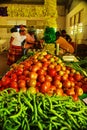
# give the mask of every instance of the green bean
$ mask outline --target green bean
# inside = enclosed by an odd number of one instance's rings
[[[79,124],[77,122],[71,114],[69,113],[68,115],[77,127],[80,128]]]
[[[66,129],[68,128],[64,126],[65,127],[63,127],[59,130],[68,130],[70,129]]]
[[[42,101],[43,107],[45,110],[45,96],[42,96]]]
[[[49,130],[52,130],[52,123],[50,122],[49,126]]]
[[[52,121],[52,126],[57,130],[59,125],[60,127],[61,125],[58,121],[56,122]]]
[[[30,127],[29,122],[25,116],[26,126],[27,124],[27,130],[30,130]]]
[[[19,127],[20,127],[20,125],[17,125],[13,127],[13,126],[11,128],[12,122],[10,120],[7,120],[4,122],[4,124],[3,124],[3,130],[5,130],[5,127],[7,130],[18,130]],[[9,123],[11,123],[9,124]],[[11,125],[10,125],[11,124]]]
[[[44,114],[41,108],[42,102],[40,102],[38,106],[38,111],[41,117],[42,116],[44,118],[48,118],[48,116]]]
[[[36,99],[36,95],[34,93],[33,97],[34,107],[34,112],[36,122],[37,120],[37,115],[38,117],[37,112]]]
[[[31,93],[30,94],[29,90],[27,90],[26,93],[28,97],[29,100],[32,100]]]
[[[23,128],[25,123],[25,120],[23,119],[21,124],[21,128]]]
[[[0,108],[0,113],[4,111],[8,114],[10,114],[10,113],[6,108],[2,108],[1,110]]]
[[[64,120],[64,119],[61,115],[57,114],[57,112],[56,111],[52,109],[52,110],[49,111],[54,114],[56,116],[62,120]]]
[[[23,128],[23,130],[27,130],[27,128],[26,123]]]
[[[46,97],[48,99],[50,106],[49,107],[51,111],[52,109],[52,103],[51,99],[47,94]]]
[[[16,118],[20,116],[22,112],[22,104],[20,102],[20,109],[18,113],[14,115],[10,116],[10,118]]]
[[[68,110],[68,112],[69,114],[78,115],[82,113],[84,113],[84,108],[83,110],[77,111],[72,111]]]
[[[62,119],[60,122],[62,126],[64,125],[68,128],[70,129],[68,130],[72,130],[71,125],[69,125],[66,121],[62,121]]]
[[[41,123],[40,122],[39,120],[38,122],[38,126],[40,130],[43,130],[43,127]]]
[[[51,121],[56,120],[57,122],[57,116],[54,116],[50,117],[50,119]]]
[[[16,118],[20,116],[22,112],[22,109],[23,105],[20,100],[20,95],[21,97],[22,92],[20,92],[18,98],[19,103],[20,105],[20,109],[18,113],[14,115],[10,116],[10,118]]]
[[[33,105],[29,102],[31,101],[27,101],[29,100],[24,96],[24,101],[29,107],[29,109],[30,107],[33,113],[34,110]]]

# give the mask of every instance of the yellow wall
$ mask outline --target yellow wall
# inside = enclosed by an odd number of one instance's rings
[[[9,31],[11,27],[13,27],[15,25],[24,24],[28,26],[33,26],[37,28],[43,28],[45,24],[44,16],[40,17],[42,16],[28,17],[23,17],[25,16],[21,17],[23,16],[19,17],[15,16],[13,17],[9,16],[7,17],[0,17],[0,31],[1,29],[0,34],[0,36],[1,38],[9,40],[10,36],[10,31]],[[59,11],[57,20],[58,30],[66,28],[65,27],[65,10],[64,6],[57,6],[57,11],[58,13]],[[11,4],[1,4],[0,6],[3,7],[7,6],[12,8],[11,9],[12,11],[13,4],[11,7]],[[37,6],[37,7],[41,7],[39,8],[43,7],[43,5],[39,6],[41,5]],[[29,5],[24,5],[24,7],[27,6]],[[18,8],[20,5],[17,5]],[[41,13],[37,14],[40,15],[40,14]],[[22,4],[21,6],[23,6]],[[30,5],[29,6],[30,8]]]
[[[87,44],[87,2],[80,2],[77,4],[78,5],[74,7],[69,13],[68,15],[67,13],[66,20],[66,29],[67,31],[71,36],[73,40],[74,41],[78,44],[84,43]],[[80,11],[83,10],[83,13],[82,26],[83,24],[82,28],[82,32],[79,32],[78,29],[77,27],[77,32],[72,35],[71,34],[70,22],[70,18],[74,16],[74,15]],[[77,25],[78,27],[78,24]]]

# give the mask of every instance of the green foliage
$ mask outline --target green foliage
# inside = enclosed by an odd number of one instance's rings
[[[53,27],[46,27],[44,33],[44,39],[46,43],[54,43],[56,39],[55,30]]]

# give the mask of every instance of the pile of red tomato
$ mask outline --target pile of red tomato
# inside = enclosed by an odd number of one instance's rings
[[[82,86],[87,85],[87,78],[82,75],[74,69],[65,65],[60,58],[47,53],[48,52],[39,52],[34,55],[30,57],[24,61],[19,64],[16,64],[16,63],[12,65],[10,70],[4,75],[0,81],[0,90],[2,90],[11,87],[9,88],[14,88],[17,92],[21,90],[26,91],[27,89],[31,91],[33,93],[40,92],[45,94],[46,93],[50,95],[56,94],[59,95],[63,95],[63,96],[67,95],[71,96],[76,100],[79,98],[77,97],[82,95],[84,91],[82,88]]]

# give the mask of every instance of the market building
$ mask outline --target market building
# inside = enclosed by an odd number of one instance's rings
[[[0,0],[0,129],[3,130],[87,130],[87,0],[4,0]]]

